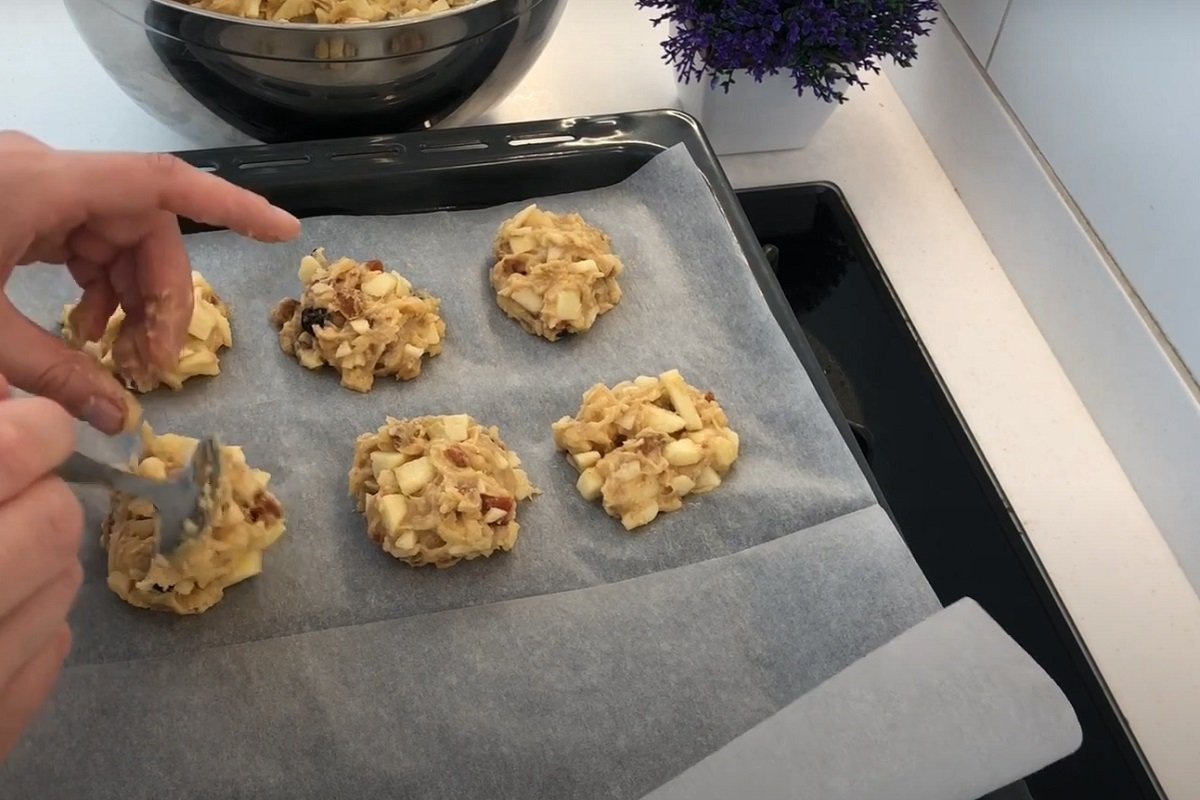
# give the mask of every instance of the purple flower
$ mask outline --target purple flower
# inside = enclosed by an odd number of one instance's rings
[[[845,102],[843,89],[853,85],[866,86],[857,73],[863,71],[880,72],[880,61],[888,56],[901,66],[909,66],[916,55],[916,37],[927,35],[938,4],[932,0],[636,0],[637,6],[662,11],[653,23],[673,22],[674,32],[663,44],[665,61],[673,65],[683,83],[708,78],[711,86],[729,89],[737,72],[746,71],[757,81],[784,71],[793,79],[797,93],[803,95],[806,88],[821,100]]]

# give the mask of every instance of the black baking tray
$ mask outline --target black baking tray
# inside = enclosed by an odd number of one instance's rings
[[[973,592],[946,584],[920,555],[931,546],[922,530],[900,524],[871,468],[872,427],[856,413],[827,351],[817,352],[797,317],[797,297],[811,298],[811,286],[798,291],[795,281],[813,281],[814,275],[785,275],[786,293],[761,243],[783,238],[794,220],[825,208],[835,219],[829,224],[853,240],[840,255],[822,251],[804,262],[847,260],[864,263],[886,305],[899,338],[912,344],[911,360],[928,376],[929,390],[919,403],[933,402],[954,433],[957,448],[971,464],[971,479],[977,482],[1020,565],[1069,656],[1069,668],[1083,684],[1074,702],[1084,699],[1102,709],[1103,725],[1122,741],[1122,756],[1145,771],[1144,783],[1154,782],[1073,625],[991,472],[836,186],[826,184],[758,190],[740,199],[730,185],[697,123],[684,113],[666,110],[346,139],[181,152],[176,154],[193,165],[260,193],[297,216],[399,214],[487,207],[530,198],[599,188],[623,181],[663,150],[683,143],[706,177],[739,242],[766,301],[871,486],[877,499],[893,519],[944,603]],[[895,510],[911,521],[911,498],[900,497]],[[1027,636],[1016,635],[1023,647],[1042,653]],[[746,202],[760,228],[756,232],[743,209]],[[184,220],[185,234],[207,229]],[[1150,785],[1141,796],[1161,796]],[[1057,663],[1048,665],[1062,682]]]
[[[887,510],[887,503],[870,470],[854,428],[847,421],[738,200],[696,120],[674,109],[379,136],[179,152],[181,159],[262,195],[297,216],[404,214],[489,207],[525,199],[595,189],[622,182],[662,151],[683,143],[706,178],[747,257],[747,261],[770,308],[863,471],[879,503]],[[184,234],[208,229],[184,220]]]

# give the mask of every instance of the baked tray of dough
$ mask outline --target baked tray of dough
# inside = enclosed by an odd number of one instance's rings
[[[8,766],[9,787],[61,786],[65,796],[273,796],[640,797],[940,606],[879,502],[845,423],[709,146],[690,117],[664,111],[364,139],[190,152],[186,160],[255,190],[305,219],[300,240],[274,246],[186,226],[188,254],[228,311],[233,346],[221,350],[219,373],[140,395],[155,433],[217,434],[269,477],[287,528],[262,556],[262,573],[233,587],[206,613],[183,617],[127,606],[106,585],[106,556],[97,543],[109,500],[86,492],[85,586],[71,618],[76,642],[57,701]],[[373,445],[356,452],[355,441],[387,420],[463,414],[497,430],[538,492],[518,505],[519,536],[506,528],[506,548],[438,570],[400,530],[373,535],[346,483],[352,465],[369,484]],[[719,486],[630,531],[576,489],[580,469],[557,448],[552,423],[577,413],[586,390],[674,371],[719,406],[739,440],[739,455]],[[325,276],[340,257],[381,264],[440,300],[439,352],[399,379],[377,376],[369,391],[351,391],[332,369],[306,369],[282,348],[271,317],[281,299],[300,296],[298,271]],[[489,275],[497,230],[531,203],[557,215],[576,212],[607,235],[620,262],[620,299],[586,331],[551,342],[524,329],[499,306]],[[62,271],[24,270],[8,289],[22,311],[52,329],[77,292]],[[292,336],[305,325],[299,306],[284,307]],[[423,478],[411,467],[397,483]]]

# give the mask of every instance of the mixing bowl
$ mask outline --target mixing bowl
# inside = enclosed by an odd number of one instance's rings
[[[169,0],[65,0],[71,18],[94,55],[125,92],[146,111],[168,125],[206,143],[235,140],[229,126],[254,139],[271,142],[390,133],[462,123],[482,113],[506,95],[532,65],[553,32],[566,0],[485,0],[450,11],[386,22],[339,25],[269,23],[206,12]]]

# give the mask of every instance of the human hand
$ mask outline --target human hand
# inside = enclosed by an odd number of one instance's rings
[[[74,450],[75,422],[57,403],[43,398],[9,399],[7,383],[0,376],[0,763],[50,694],[69,649],[71,637],[66,618],[83,578],[78,552],[82,531],[82,511],[72,492],[51,471]]]
[[[84,293],[71,321],[85,340],[100,338],[107,320],[119,303],[127,315],[113,353],[118,362],[134,362],[154,371],[173,368],[185,338],[193,304],[191,270],[175,215],[230,229],[265,242],[291,240],[300,231],[300,221],[260,197],[164,154],[109,154],[57,151],[23,134],[0,132],[0,288],[6,283],[15,266],[39,261],[66,265]],[[106,433],[117,433],[126,421],[125,393],[119,382],[83,354],[22,316],[5,296],[0,296],[0,370],[16,387],[60,402],[67,410]]]

